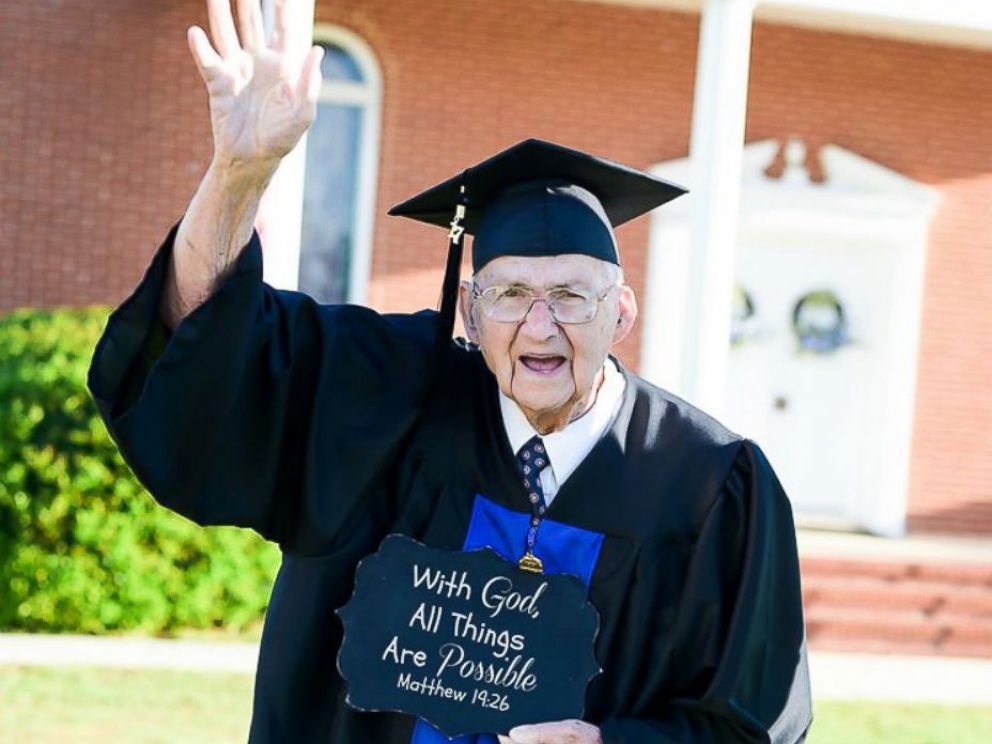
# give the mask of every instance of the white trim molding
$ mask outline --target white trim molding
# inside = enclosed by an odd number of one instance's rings
[[[984,0],[757,0],[755,20],[844,33],[869,35],[913,42],[985,49],[992,49],[992,4]],[[701,13],[704,7],[714,0],[572,0],[578,2],[590,2],[651,8],[688,13]]]
[[[263,252],[263,279],[272,286],[285,289],[297,289],[298,278],[303,196],[303,170],[305,163],[307,137],[305,133],[291,152],[284,158],[265,193],[261,204],[257,225],[262,238]],[[271,38],[274,19],[274,0],[262,0],[263,19],[265,24],[266,38]],[[301,0],[298,12],[314,16],[314,0]],[[308,34],[307,45],[313,39]],[[312,25],[308,24],[307,29],[312,31]]]
[[[315,24],[313,28],[313,43],[338,45],[351,56],[361,71],[363,83],[324,80],[320,95],[320,104],[338,104],[363,108],[354,213],[354,241],[350,264],[346,302],[360,304],[367,302],[372,257],[381,127],[382,72],[374,52],[361,36],[343,27],[327,24]],[[267,234],[278,234],[277,248],[266,252],[265,278],[271,285],[289,289],[298,288],[306,161],[306,143],[304,139],[287,159],[282,169],[284,177],[279,185],[278,206],[268,211]]]
[[[805,158],[802,143],[791,141],[786,151],[788,165],[780,178],[770,179],[763,171],[774,159],[779,146],[775,141],[749,143],[743,150],[740,209],[733,242],[801,242],[804,235],[843,246],[855,244],[871,246],[888,268],[889,285],[878,289],[885,306],[878,314],[885,331],[876,350],[881,360],[878,379],[873,381],[871,396],[873,413],[865,416],[865,426],[873,430],[866,440],[866,460],[875,464],[869,475],[873,500],[851,506],[848,515],[853,522],[878,534],[897,535],[904,532],[916,387],[927,244],[930,224],[939,202],[939,192],[834,144],[822,146],[818,154],[827,181],[813,184],[801,164]],[[695,328],[687,322],[691,306],[686,277],[693,270],[691,230],[694,210],[693,193],[652,214],[644,311],[641,369],[646,378],[683,396],[692,387],[684,378],[686,368],[683,357]],[[656,165],[650,172],[672,181],[686,184],[694,171],[690,158],[683,158]]]
[[[347,302],[363,304],[367,301],[372,258],[381,127],[382,75],[380,66],[374,52],[364,39],[354,32],[339,26],[317,23],[314,28],[314,43],[331,43],[341,47],[355,58],[365,81],[362,85],[337,81],[325,81],[322,88],[320,102],[362,106],[364,110],[358,165],[358,181],[356,189],[354,246],[351,258]]]

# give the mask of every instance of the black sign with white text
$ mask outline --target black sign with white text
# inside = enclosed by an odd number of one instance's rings
[[[431,548],[398,533],[385,538],[378,552],[363,559],[357,568],[354,595],[338,612],[344,625],[344,637],[338,657],[338,669],[349,685],[347,702],[359,711],[402,711],[426,719],[450,737],[473,733],[504,733],[517,725],[582,717],[586,687],[599,668],[593,651],[599,616],[587,599],[585,586],[575,576],[526,573],[488,549],[455,553]]]

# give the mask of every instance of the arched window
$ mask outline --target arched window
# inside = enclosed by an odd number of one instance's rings
[[[365,302],[369,277],[379,141],[381,78],[377,62],[369,47],[356,34],[337,27],[317,24],[314,29],[314,42],[326,48],[322,64],[323,84],[316,118],[307,135],[298,288],[322,302]]]

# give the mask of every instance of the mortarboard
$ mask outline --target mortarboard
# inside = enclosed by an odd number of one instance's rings
[[[391,208],[387,213],[449,228],[449,250],[441,303],[442,337],[451,338],[464,232],[473,235],[473,271],[479,271],[489,260],[503,255],[546,256],[577,253],[620,264],[613,228],[687,192],[684,188],[628,166],[542,140],[527,139]]]

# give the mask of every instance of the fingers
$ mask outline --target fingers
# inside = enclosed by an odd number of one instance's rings
[[[509,741],[513,744],[601,744],[600,730],[594,725],[578,720],[566,720],[530,725],[518,726],[509,732]]]
[[[208,19],[214,46],[222,57],[227,57],[239,51],[240,46],[231,13],[230,0],[207,0]]]
[[[310,29],[313,23],[313,2],[309,0],[275,0],[273,31],[271,45],[274,50],[281,53],[289,52],[291,57],[302,57],[310,41]]]
[[[526,726],[518,726],[509,732],[511,744],[544,744],[545,741],[555,741],[555,739],[547,738],[547,731],[544,724]]]
[[[261,11],[260,0],[237,0],[238,28],[242,45],[246,49],[259,49],[265,46],[264,32],[264,24]]]
[[[192,26],[187,31],[187,42],[200,74],[204,81],[209,83],[215,70],[223,61],[211,45],[209,40],[203,29],[198,26]]]
[[[290,32],[289,27],[289,12],[287,9],[287,0],[275,0],[274,17],[271,45],[274,50],[278,52],[282,52],[286,51],[287,45],[287,37]]]
[[[320,66],[324,53],[323,46],[314,46],[309,51],[304,62],[297,86],[297,96],[310,105],[315,107],[319,98],[322,81]]]

